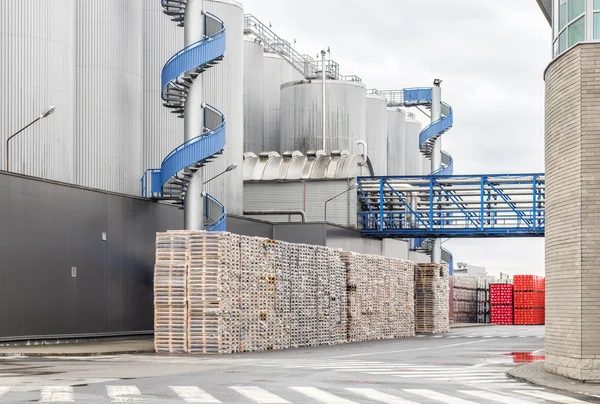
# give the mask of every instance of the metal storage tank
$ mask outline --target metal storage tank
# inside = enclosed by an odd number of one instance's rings
[[[85,1],[77,0],[76,33],[77,50],[75,66],[76,82],[75,145],[74,156],[75,184],[129,194],[140,194],[140,176],[144,169],[142,156],[143,102],[143,0],[121,0]]]
[[[406,121],[406,149],[405,151],[406,167],[405,175],[416,175],[418,176],[423,174],[423,157],[419,147],[419,135],[422,129],[422,123],[414,119],[414,117],[410,117]],[[431,172],[427,172],[428,175]]]
[[[366,140],[368,149],[367,153],[376,176],[382,176],[387,174],[387,156],[388,152],[387,139],[387,101],[383,98],[377,96],[369,95],[366,99]]]
[[[51,104],[58,108],[53,115],[36,123],[10,142],[10,170],[19,173],[72,183],[75,92],[74,63],[75,53],[75,0],[1,0],[0,5],[0,53],[2,57],[0,64],[0,76],[3,92],[0,102],[0,140],[3,146],[7,139],[35,119]],[[1,169],[5,168],[5,153],[1,153]]]
[[[396,176],[401,176],[406,174],[406,116],[403,110],[397,109],[389,109],[387,112],[387,175]]]
[[[243,83],[244,88],[243,92],[244,112],[244,152],[250,152],[259,153],[264,151],[264,96],[264,50],[262,45],[252,37],[246,37],[244,41],[244,56],[243,72],[244,76]]]
[[[227,122],[227,143],[224,154],[204,167],[205,182],[223,172],[230,164],[238,164],[238,169],[228,172],[205,185],[205,190],[225,205],[228,214],[243,215],[243,175],[242,168],[244,135],[243,72],[244,13],[242,4],[234,0],[205,0],[205,7],[207,11],[217,16],[224,21],[227,31],[227,50],[224,61],[204,72],[205,98],[207,103],[216,107],[225,114]]]
[[[281,138],[281,150],[299,150],[303,152],[310,150],[319,150],[323,148],[322,133],[322,80],[312,80],[310,81],[299,81],[283,84],[281,88],[281,111],[280,116]],[[364,138],[366,130],[366,87],[359,82],[327,80],[326,85],[326,152],[336,150],[347,149],[352,154],[358,154],[358,148],[355,143]]]
[[[184,141],[184,119],[179,119],[162,105],[161,92],[161,74],[163,65],[184,46],[184,29],[172,22],[168,16],[163,13],[163,8],[160,1],[153,1],[144,0],[144,60],[143,67],[144,71],[143,114],[143,169],[160,167],[161,162],[167,155]],[[140,178],[143,173],[139,173]]]
[[[275,151],[282,152],[285,150],[280,150],[280,113],[281,85],[288,82],[302,80],[303,76],[286,61],[278,55],[273,53],[264,53],[264,60],[264,151]]]

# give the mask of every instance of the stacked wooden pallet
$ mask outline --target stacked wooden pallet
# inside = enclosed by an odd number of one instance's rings
[[[448,269],[446,265],[430,264],[417,264],[415,275],[415,311],[416,333],[440,333],[449,331],[449,288]]]
[[[348,318],[348,341],[362,341],[413,336],[415,331],[414,320],[414,263],[406,261],[378,256],[372,256],[343,252],[341,257],[347,268]]]

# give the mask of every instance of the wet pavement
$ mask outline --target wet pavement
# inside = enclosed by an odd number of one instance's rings
[[[170,356],[150,354],[36,358],[10,357],[0,358],[0,402],[21,403],[30,401],[100,403],[133,401],[159,403],[203,402],[208,403],[335,403],[343,404],[362,403],[455,403],[459,404],[482,403],[569,403],[600,402],[596,397],[541,388],[507,377],[506,371],[527,361],[543,356],[543,326],[454,328],[447,334],[339,345],[223,356]]]

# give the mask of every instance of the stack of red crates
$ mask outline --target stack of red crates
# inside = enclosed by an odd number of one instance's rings
[[[507,325],[513,325],[513,284],[490,284],[490,299],[491,321],[492,324]]]
[[[545,278],[533,275],[514,275],[514,324],[519,325],[543,325],[545,322]]]

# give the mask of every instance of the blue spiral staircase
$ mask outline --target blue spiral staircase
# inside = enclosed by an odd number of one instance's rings
[[[222,153],[226,143],[226,125],[225,116],[218,109],[206,104],[203,109],[205,130],[196,137],[184,142],[165,157],[160,167],[146,170],[141,180],[143,197],[171,204],[185,209],[185,195],[192,175]],[[226,46],[226,29],[223,21],[210,13],[204,13],[204,37],[173,55],[163,68],[161,80],[163,105],[168,108],[180,118],[184,117],[186,97],[194,80],[205,71],[220,62],[224,57]],[[226,213],[224,205],[208,194],[204,196],[204,229],[210,231],[226,231]],[[182,28],[184,24],[187,0],[161,0],[163,12]]]

